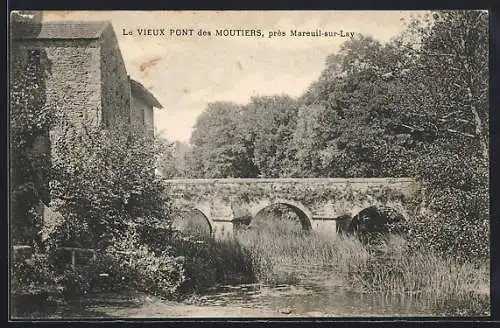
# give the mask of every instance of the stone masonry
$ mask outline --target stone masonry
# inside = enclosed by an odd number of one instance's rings
[[[168,180],[172,201],[175,209],[182,216],[186,216],[192,209],[201,212],[204,216],[211,232],[218,237],[229,235],[233,230],[233,225],[239,222],[242,218],[249,219],[255,218],[260,211],[272,205],[279,204],[285,205],[297,214],[304,229],[311,229],[332,236],[336,234],[338,221],[346,215],[354,216],[364,209],[374,205],[382,205],[391,207],[407,219],[417,211],[422,188],[415,180],[408,178],[353,178],[349,179],[337,178],[308,178],[302,179],[288,178],[286,179],[180,179]]]

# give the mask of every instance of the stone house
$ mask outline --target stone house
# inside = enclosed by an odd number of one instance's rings
[[[30,65],[44,65],[48,73],[40,83],[47,107],[62,112],[71,123],[77,126],[85,122],[89,124],[101,124],[108,127],[123,126],[142,126],[154,134],[154,108],[160,109],[162,106],[152,93],[147,90],[141,83],[130,78],[127,72],[111,22],[99,21],[92,22],[58,21],[57,22],[25,23],[11,23],[11,79],[15,79],[18,74]],[[50,157],[51,144],[58,135],[57,125],[53,130],[37,137],[32,146],[33,158]],[[48,200],[48,182],[44,172],[42,168],[35,173],[41,198],[47,206]],[[43,217],[48,209],[45,205]]]
[[[157,99],[141,84],[128,76],[115,33],[110,22],[82,22],[62,21],[60,22],[44,22],[40,24],[19,23],[12,27],[12,48],[16,50],[13,71],[24,66],[30,55],[35,56],[49,66],[49,74],[45,81],[47,106],[63,109],[74,124],[85,121],[112,126],[120,122],[143,125],[150,128],[154,127],[153,108],[163,108]]]
[[[131,95],[131,122],[137,125],[142,126],[150,131],[154,131],[154,108],[162,108],[162,106],[156,98],[140,83],[134,80],[129,78],[130,87]]]

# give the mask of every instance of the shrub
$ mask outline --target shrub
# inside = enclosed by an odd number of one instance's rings
[[[51,266],[46,255],[42,254],[34,254],[29,260],[14,256],[11,268],[11,305],[12,303],[11,314],[14,316],[26,316],[26,314],[44,310],[50,304],[49,299],[52,296],[61,296],[62,288],[56,282],[56,276],[55,271],[51,270]]]
[[[184,266],[186,279],[182,286],[181,290],[186,293],[191,292],[200,292],[205,290],[210,287],[220,283],[247,283],[255,281],[254,268],[251,261],[250,252],[244,248],[235,238],[231,238],[218,240],[210,237],[202,238],[195,236],[191,236],[180,233],[173,236],[170,242],[173,248],[173,252],[178,255],[182,256],[185,260]]]
[[[17,256],[13,256],[11,271],[11,292],[14,294],[25,294],[36,295],[42,292],[53,292],[59,290],[55,284],[56,280],[56,276],[53,264],[49,260],[49,256],[45,254],[35,253],[28,260]]]
[[[432,197],[432,202],[429,206],[431,210],[416,217],[410,222],[409,239],[413,248],[425,251],[432,251],[444,257],[452,257],[462,262],[473,261],[483,261],[489,259],[490,251],[489,228],[489,197],[487,188],[479,188],[466,191],[458,188],[448,187],[430,193],[428,197]]]
[[[104,252],[115,265],[113,268],[115,272],[107,272],[117,286],[125,287],[163,297],[168,298],[174,297],[177,293],[178,289],[185,281],[184,259],[174,255],[173,249],[169,244],[169,240],[163,240],[163,247],[148,244],[148,240],[144,240],[144,236],[138,230],[139,225],[129,225],[122,235],[114,239],[112,245],[107,248]],[[166,231],[159,229],[148,229],[148,231],[153,232],[149,237],[153,240],[161,242],[156,236],[164,234]],[[158,230],[160,233],[153,233]]]
[[[445,257],[452,257],[463,262],[489,259],[490,254],[489,227],[489,192],[488,159],[478,155],[475,147],[455,145],[455,149],[429,149],[430,155],[420,158],[422,184],[424,189],[423,202],[426,211],[421,214],[410,222],[411,239],[414,248],[422,248],[426,250],[431,250]]]
[[[68,124],[62,124],[61,135],[54,144],[54,155],[51,188],[54,209],[60,213],[64,219],[55,229],[51,236],[54,246],[73,246],[103,249],[112,244],[114,238],[122,233],[129,223],[156,225],[160,223],[167,226],[170,224],[169,212],[170,206],[165,187],[160,178],[155,175],[155,164],[161,150],[149,134],[138,130],[130,132],[130,127],[126,126],[121,129],[106,129],[95,126],[85,126],[80,130]]]

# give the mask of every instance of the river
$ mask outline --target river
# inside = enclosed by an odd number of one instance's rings
[[[223,285],[215,287],[203,294],[182,302],[165,301],[149,295],[141,294],[93,294],[49,310],[41,317],[58,319],[105,318],[168,318],[191,317],[302,317],[382,317],[433,316],[437,315],[413,298],[389,295],[356,292],[344,285],[327,268],[311,266],[307,268],[290,266],[284,269],[302,272],[300,281],[292,285],[284,285],[268,286],[260,284]]]
[[[258,308],[291,315],[306,316],[336,316],[347,317],[352,316],[356,317],[369,316],[433,316],[428,308],[422,307],[422,303],[411,297],[404,297],[384,294],[364,293],[357,292],[345,285],[326,267],[298,267],[288,266],[288,270],[300,271],[301,275],[300,281],[292,285],[286,285],[268,286],[260,284],[236,285],[219,286],[197,299],[193,304],[215,306],[235,306],[254,309]]]

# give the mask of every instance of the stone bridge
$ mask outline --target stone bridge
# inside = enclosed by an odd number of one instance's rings
[[[418,183],[410,178],[354,178],[348,179],[336,178],[235,179],[181,179],[167,180],[175,212],[185,216],[194,210],[202,213],[211,233],[217,237],[227,236],[233,232],[233,225],[243,218],[250,220],[256,217],[259,212],[268,207],[275,204],[281,204],[285,205],[295,212],[299,218],[304,229],[311,229],[320,232],[335,235],[337,230],[337,223],[343,215],[348,214],[354,216],[365,208],[374,205],[385,205],[393,208],[407,218],[414,214],[419,202],[421,189]]]

